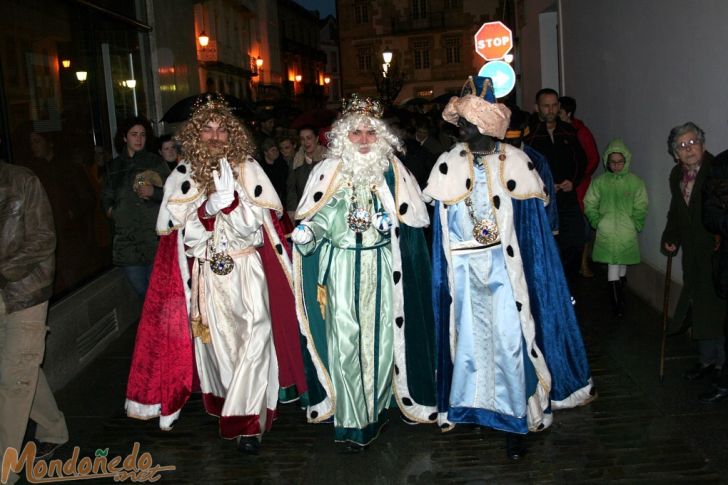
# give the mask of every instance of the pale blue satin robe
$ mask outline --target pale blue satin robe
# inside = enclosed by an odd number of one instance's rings
[[[527,405],[526,374],[522,331],[515,297],[507,272],[503,247],[499,244],[488,248],[452,250],[451,254],[454,283],[453,293],[457,334],[448,419],[454,423],[474,423],[506,431],[521,433],[527,432]],[[466,204],[462,201],[448,208],[448,226],[451,250],[469,242],[474,243],[473,226]],[[475,165],[476,184],[471,196],[477,220],[487,215],[495,221],[490,192],[483,167]]]

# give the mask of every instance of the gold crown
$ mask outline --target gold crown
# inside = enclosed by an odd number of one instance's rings
[[[355,114],[355,113],[362,114],[376,118],[381,118],[383,114],[383,105],[378,101],[368,97],[361,97],[355,93],[348,98],[343,100],[342,105],[342,115]]]
[[[232,112],[230,106],[222,95],[218,93],[204,93],[206,94],[199,95],[192,105],[191,114],[194,116],[203,110],[208,111],[222,111],[232,116]]]

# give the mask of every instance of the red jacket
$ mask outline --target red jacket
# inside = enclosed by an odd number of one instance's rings
[[[592,133],[584,123],[580,119],[572,118],[572,125],[576,130],[577,137],[580,144],[587,157],[587,163],[584,176],[579,184],[576,188],[577,197],[582,213],[584,210],[583,199],[590,184],[592,175],[599,165],[600,157],[596,143]]]

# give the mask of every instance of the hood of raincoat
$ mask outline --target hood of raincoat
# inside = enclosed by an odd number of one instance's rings
[[[618,174],[629,174],[632,156],[630,151],[622,139],[617,138],[611,141],[603,153],[602,158],[605,170],[610,174],[607,161],[610,154],[615,153],[620,153],[625,159],[625,164],[623,169]]]

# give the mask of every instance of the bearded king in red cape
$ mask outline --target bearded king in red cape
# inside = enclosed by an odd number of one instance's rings
[[[271,428],[279,398],[282,402],[294,400],[306,389],[292,289],[290,250],[284,237],[290,221],[278,219],[285,213],[272,185],[260,166],[250,155],[253,151],[252,137],[221,100],[208,96],[195,107],[192,117],[177,134],[184,157],[167,180],[157,224],[160,239],[151,280],[138,330],[127,389],[126,410],[128,416],[141,419],[160,418],[161,429],[170,430],[198,380],[206,412],[220,418],[220,435],[226,439],[236,438],[240,452],[255,454],[259,451],[262,434]]]

